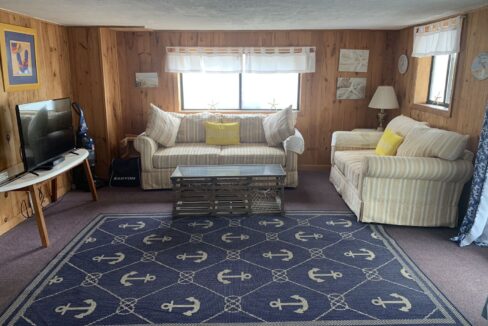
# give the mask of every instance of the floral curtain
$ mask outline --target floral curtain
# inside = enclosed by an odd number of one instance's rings
[[[483,126],[481,132],[479,144],[475,163],[473,179],[467,212],[462,223],[458,236],[451,239],[458,242],[460,246],[465,246],[474,243],[480,246],[488,247],[488,105],[487,103]]]

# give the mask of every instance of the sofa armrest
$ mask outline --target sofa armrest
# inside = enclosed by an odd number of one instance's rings
[[[299,129],[295,129],[295,134],[287,138],[283,143],[284,148],[286,152],[290,151],[294,152],[298,154],[302,154],[303,153],[305,148],[304,139],[302,135],[298,130]]]
[[[438,158],[416,157],[380,156],[366,156],[364,159],[362,173],[363,177],[403,179],[429,180],[447,182],[467,182],[472,175],[473,170],[473,166],[470,162],[463,160],[450,161]]]
[[[383,132],[379,131],[375,131],[335,131],[332,135],[332,139],[331,146],[337,151],[345,150],[368,149],[374,149],[382,136]]]
[[[141,157],[141,163],[143,171],[149,171],[153,170],[152,158],[154,154],[158,148],[158,144],[151,138],[146,136],[144,132],[143,134],[138,135],[134,142],[134,148],[140,153]]]

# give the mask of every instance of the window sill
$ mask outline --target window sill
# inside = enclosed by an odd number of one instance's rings
[[[443,106],[433,105],[434,104],[420,103],[414,103],[416,104],[412,104],[412,109],[425,112],[434,114],[446,117],[450,117],[451,116],[451,112],[450,107],[447,108]]]

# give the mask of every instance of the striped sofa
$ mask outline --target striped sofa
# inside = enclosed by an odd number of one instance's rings
[[[134,145],[141,156],[141,183],[143,189],[167,189],[172,188],[170,177],[177,165],[208,165],[231,164],[281,164],[286,172],[285,187],[297,187],[298,183],[297,163],[298,155],[304,152],[304,140],[299,131],[295,129],[295,134],[284,141],[280,146],[272,147],[267,145],[262,122],[265,114],[220,114],[205,112],[193,114],[187,114],[171,113],[181,119],[176,139],[176,144],[172,147],[164,147],[160,145],[144,133],[140,134],[136,139]],[[209,145],[205,144],[205,121],[220,122],[240,122],[240,145],[221,146]]]
[[[374,150],[383,132],[371,131],[338,131],[333,134],[332,143],[331,167],[330,180],[359,221],[400,225],[432,227],[436,226],[457,227],[458,205],[464,184],[471,178],[473,153],[466,150],[462,151],[460,157],[454,160],[448,160],[435,157],[383,156],[376,155]],[[401,130],[395,130],[400,134],[408,135],[410,129],[420,122],[401,116],[392,121],[391,126],[394,130],[397,123]]]

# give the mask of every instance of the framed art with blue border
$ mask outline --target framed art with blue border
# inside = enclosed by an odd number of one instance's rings
[[[19,91],[31,89],[35,89],[39,87],[39,80],[37,62],[37,34],[34,29],[6,24],[0,24],[0,47],[3,81],[5,91]]]

